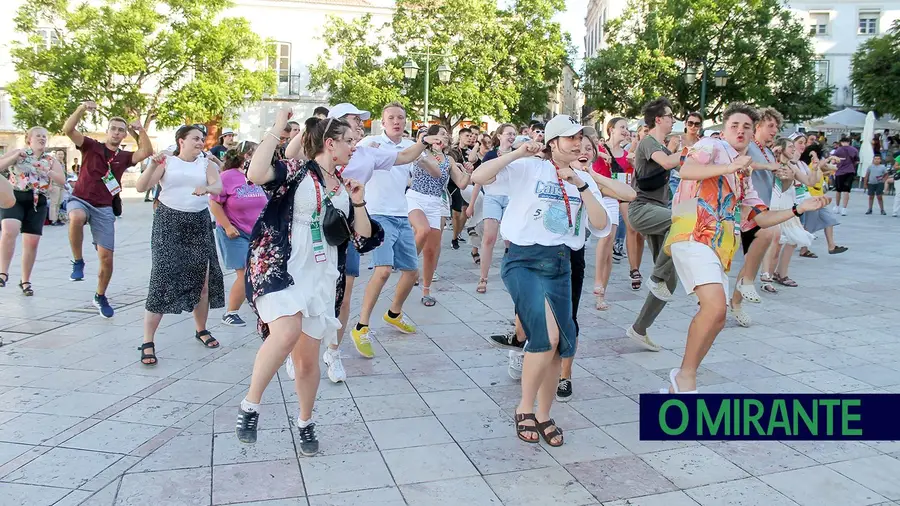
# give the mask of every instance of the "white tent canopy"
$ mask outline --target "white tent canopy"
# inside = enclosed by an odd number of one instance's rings
[[[818,130],[844,130],[861,131],[865,128],[866,120],[866,114],[850,108],[845,109],[832,113],[824,117],[811,120],[807,123],[807,129]],[[874,122],[874,129],[879,130],[895,130],[900,129],[900,123],[881,119]]]

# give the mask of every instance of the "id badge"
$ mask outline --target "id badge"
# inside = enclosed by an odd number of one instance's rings
[[[115,196],[121,192],[121,186],[110,169],[103,178],[102,176],[102,180],[111,195]]]
[[[310,225],[312,242],[313,242],[313,247],[314,259],[316,263],[324,263],[327,259],[322,238],[321,226],[316,216]]]

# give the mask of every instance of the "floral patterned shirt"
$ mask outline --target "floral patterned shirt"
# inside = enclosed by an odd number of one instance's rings
[[[737,173],[705,179],[701,181],[682,179],[673,200],[672,215],[672,224],[664,246],[666,253],[670,254],[670,244],[685,241],[693,241],[705,244],[715,251],[725,271],[729,271],[732,259],[740,242],[741,225],[753,223],[756,216],[767,208],[754,189],[750,177]],[[690,148],[686,156],[695,162],[707,165],[728,165],[739,154],[723,140],[708,138],[700,141]]]
[[[292,249],[290,241],[293,216],[294,197],[299,184],[314,168],[316,161],[301,162],[291,159],[273,161],[274,179],[261,186],[270,198],[252,230],[245,274],[246,297],[255,312],[255,300],[262,295],[283,290],[295,283],[288,271],[288,262]],[[336,289],[336,314],[343,300],[345,281],[346,247],[354,247],[362,254],[374,249],[384,241],[384,230],[373,220],[371,237],[362,237],[355,233],[348,243],[338,247],[338,264],[339,276]],[[264,339],[269,335],[268,326],[259,319],[257,328]],[[352,231],[354,216],[352,211],[347,217]]]
[[[48,194],[50,187],[50,172],[52,169],[55,158],[50,154],[45,152],[42,156],[36,158],[31,148],[24,151],[26,155],[25,160],[17,161],[9,170],[8,180],[16,191],[31,191],[45,195]]]

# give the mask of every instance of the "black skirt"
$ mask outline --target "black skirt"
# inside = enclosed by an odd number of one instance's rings
[[[152,263],[148,295],[145,306],[148,311],[159,314],[176,314],[193,311],[200,298],[207,272],[209,276],[209,304],[211,308],[223,308],[225,297],[223,275],[217,256],[212,222],[208,211],[190,212],[177,211],[160,203],[155,211],[151,241]]]

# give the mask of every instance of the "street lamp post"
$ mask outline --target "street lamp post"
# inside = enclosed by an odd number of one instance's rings
[[[700,108],[700,114],[705,117],[706,100],[708,85],[708,79],[709,70],[707,60],[701,60],[702,70],[700,71],[701,75]],[[718,69],[713,75],[714,83],[717,88],[721,88],[725,86],[729,78],[728,73],[722,69]],[[698,71],[695,67],[687,66],[684,77],[686,84],[691,85],[696,81]]]
[[[430,120],[429,102],[430,80],[430,60],[432,56],[446,58],[450,56],[446,54],[436,54],[427,49],[425,53],[408,53],[412,56],[425,56],[425,91],[424,121],[427,126]],[[419,69],[418,65],[410,58],[402,67],[406,79],[410,80],[415,79],[418,73]],[[447,83],[450,79],[452,71],[448,65],[442,63],[437,69],[438,76],[440,83]]]

